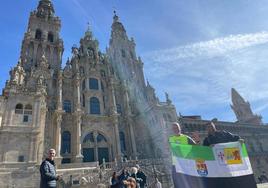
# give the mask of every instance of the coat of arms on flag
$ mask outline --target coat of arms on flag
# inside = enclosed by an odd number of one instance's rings
[[[197,160],[196,161],[196,166],[197,172],[200,176],[204,177],[208,175],[208,171],[207,166],[204,160],[199,159]]]
[[[230,148],[225,148],[217,149],[216,152],[216,157],[219,163],[219,164],[224,165],[241,164],[242,164],[242,160],[240,152],[240,149],[237,147],[234,147]]]
[[[242,164],[242,159],[240,153],[240,149],[235,147],[233,148],[224,148],[224,152],[226,159],[228,165],[235,164]]]

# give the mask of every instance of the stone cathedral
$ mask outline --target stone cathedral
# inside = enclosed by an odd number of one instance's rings
[[[97,41],[94,37],[92,32],[89,28],[81,38],[79,47],[72,47],[72,56],[68,60],[65,67],[61,69],[64,48],[63,41],[60,36],[61,22],[55,15],[54,7],[50,0],[40,0],[37,9],[31,12],[27,29],[22,42],[20,57],[17,65],[10,72],[10,80],[7,81],[1,97],[1,140],[0,161],[11,163],[17,162],[40,163],[49,148],[55,148],[60,163],[71,163],[112,161],[125,157],[134,159],[148,157],[145,146],[137,148],[137,144],[141,144],[144,141],[136,138],[148,133],[145,125],[150,118],[162,111],[176,122],[176,112],[167,95],[167,102],[159,102],[153,87],[144,80],[142,59],[136,55],[134,38],[129,39],[124,27],[116,14],[114,15],[109,46],[105,53],[100,52]],[[151,149],[148,145],[147,151]]]
[[[171,133],[171,123],[178,120],[181,124],[184,132],[189,133],[198,131],[202,138],[206,136],[205,125],[208,121],[202,120],[200,116],[177,116],[175,107],[167,94],[165,102],[160,102],[156,95],[154,88],[144,78],[142,59],[135,52],[135,40],[128,37],[125,29],[118,16],[114,14],[109,45],[105,53],[101,52],[90,28],[85,32],[80,41],[80,46],[72,46],[72,55],[62,69],[62,56],[64,49],[63,41],[60,36],[61,24],[60,18],[55,15],[55,11],[51,0],[40,0],[36,10],[31,11],[27,29],[22,42],[20,56],[17,64],[10,72],[10,78],[6,83],[0,99],[0,178],[3,185],[8,185],[12,182],[30,187],[37,186],[25,184],[27,178],[39,178],[33,175],[26,177],[21,175],[33,171],[35,166],[40,164],[49,148],[55,148],[57,152],[56,161],[60,168],[67,164],[69,168],[86,166],[82,164],[113,162],[128,159],[142,160],[165,158],[169,157],[167,138]],[[263,124],[260,116],[253,114],[249,103],[244,100],[235,89],[232,89],[232,107],[237,118],[238,122],[227,122],[215,121],[219,128],[238,134],[246,140],[251,157],[253,168],[257,175],[268,169],[268,147],[267,142],[268,130]],[[24,169],[23,173],[19,169]]]

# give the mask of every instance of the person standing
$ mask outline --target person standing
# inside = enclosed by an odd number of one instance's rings
[[[145,188],[146,184],[147,177],[138,164],[137,166],[136,164],[136,168],[138,169],[137,176],[137,178],[141,179],[143,181],[140,181],[140,188]]]
[[[40,167],[40,176],[41,174],[40,188],[56,188],[57,184],[56,181],[60,180],[62,177],[56,174],[55,164],[54,160],[56,153],[55,149],[49,149],[48,153],[48,157],[43,161]]]
[[[206,138],[204,139],[203,144],[205,146],[213,146],[214,144],[223,143],[239,141],[243,142],[243,139],[240,139],[240,137],[224,130],[223,131],[219,130],[217,130],[215,125],[213,121],[210,121],[207,125],[207,134],[208,134]]]
[[[123,181],[127,180],[130,175],[129,175],[128,171],[124,168],[121,173],[118,179],[119,179],[120,184],[120,188],[125,188],[128,186],[124,185]]]
[[[188,136],[181,133],[181,128],[179,124],[180,123],[174,122],[172,125],[172,130],[173,128],[174,135],[170,136],[169,139],[169,143],[187,144],[195,145],[196,143],[192,138]]]
[[[190,137],[186,135],[182,134],[181,128],[179,124],[180,123],[174,122],[172,125],[172,127],[174,135],[173,135],[169,137],[169,141],[170,145],[175,143],[176,144],[192,145],[196,145],[196,142]],[[174,165],[174,161],[171,162],[173,163],[172,167],[172,177],[174,185],[175,188],[177,188],[181,187],[181,182],[179,181],[178,180],[175,174],[176,174],[176,170]],[[173,158],[171,159],[173,160]]]
[[[110,183],[111,184],[110,188],[119,188],[120,184],[120,182],[117,175],[116,176],[116,172],[113,172],[113,173]]]

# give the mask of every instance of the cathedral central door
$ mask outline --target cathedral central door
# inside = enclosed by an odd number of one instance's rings
[[[83,153],[84,159],[83,157],[83,162],[94,162],[94,148],[83,148]]]
[[[102,164],[103,163],[103,159],[105,159],[105,162],[109,162],[109,155],[108,148],[103,147],[99,147],[98,150],[98,154],[99,164]]]

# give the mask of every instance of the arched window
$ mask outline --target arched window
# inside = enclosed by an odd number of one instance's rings
[[[119,132],[120,140],[121,152],[125,152],[126,151],[126,147],[125,138],[124,132],[121,131]]]
[[[90,114],[100,114],[100,103],[98,99],[99,98],[93,97],[91,98],[90,99]]]
[[[109,162],[109,146],[108,141],[103,134],[102,134],[98,132],[94,132],[89,133],[84,137],[82,145],[82,153],[84,157],[83,160],[84,162],[88,162],[99,161],[99,162],[101,165],[104,160],[107,162]]]
[[[42,36],[42,31],[39,29],[37,29],[35,35],[35,39],[41,40]]]
[[[89,133],[91,134],[87,134],[83,141],[83,143],[90,142],[94,142],[94,137],[93,133]]]
[[[101,141],[107,142],[106,138],[101,134],[98,134],[97,138],[97,142],[103,142]]]
[[[99,79],[91,78],[89,80],[89,88],[92,89],[98,90],[99,88],[98,84],[98,80]]]
[[[62,134],[62,139],[61,148],[61,152],[62,154],[66,153],[70,153],[71,151],[71,133],[68,131],[64,131]]]
[[[15,113],[18,114],[23,114],[23,105],[21,104],[17,104],[15,108]]]
[[[54,37],[52,33],[50,31],[48,34],[47,40],[50,42],[54,42]]]
[[[31,115],[32,115],[32,105],[28,104],[25,106],[24,113],[24,114]]]
[[[63,105],[63,109],[64,109],[66,113],[71,113],[72,109],[71,108],[71,101],[69,100],[64,100]]]

